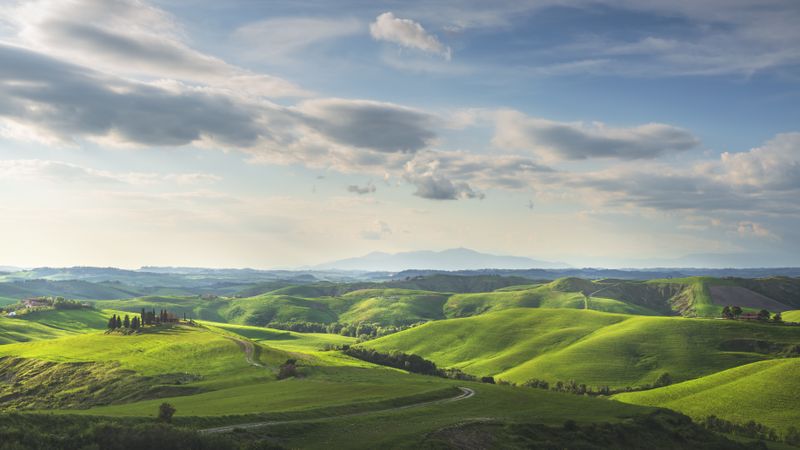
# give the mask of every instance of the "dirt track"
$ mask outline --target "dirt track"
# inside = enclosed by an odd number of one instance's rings
[[[712,286],[709,289],[713,304],[721,306],[736,306],[759,309],[765,309],[772,312],[784,311],[791,310],[792,308],[763,295],[743,287],[735,286]]]
[[[198,430],[203,433],[220,433],[233,431],[235,429],[247,429],[268,426],[319,421],[331,420],[348,417],[362,416],[371,414],[402,410],[407,409],[438,404],[442,404],[454,402],[467,399],[475,395],[475,391],[469,388],[463,387],[458,387],[462,392],[458,396],[440,400],[429,401],[386,409],[380,410],[362,412],[315,419],[304,419],[281,421],[271,421],[246,423]]]

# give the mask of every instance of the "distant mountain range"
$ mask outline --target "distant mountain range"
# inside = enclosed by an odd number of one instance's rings
[[[316,266],[312,269],[372,271],[383,271],[394,272],[412,269],[443,270],[511,269],[526,269],[537,268],[542,269],[565,268],[570,266],[564,263],[537,260],[525,257],[487,254],[464,248],[457,248],[437,252],[433,251],[418,251],[395,253],[373,252],[363,256],[338,260]]]

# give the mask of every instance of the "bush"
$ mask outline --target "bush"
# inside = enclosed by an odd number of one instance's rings
[[[279,372],[277,378],[280,380],[292,377],[296,377],[298,376],[296,360],[294,359],[289,359],[279,367]]]
[[[175,407],[170,404],[165,402],[159,406],[158,421],[166,423],[170,423],[174,414],[176,411]]]

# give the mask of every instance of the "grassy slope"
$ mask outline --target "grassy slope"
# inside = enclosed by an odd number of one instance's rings
[[[791,322],[800,322],[800,310],[794,310],[792,311],[787,311],[781,314],[784,321]]]
[[[68,335],[70,333],[44,325],[12,318],[0,317],[0,345],[5,344],[12,344],[12,343],[54,338]]]
[[[110,313],[103,311],[82,309],[80,310],[58,310],[38,311],[20,315],[14,318],[0,317],[0,344],[6,344],[57,338],[96,330],[105,329]]]
[[[488,312],[520,307],[529,307],[585,309],[585,296],[580,291],[593,292],[602,289],[603,285],[584,280],[574,279],[562,279],[543,285],[532,285],[511,287],[492,292],[454,295],[447,302],[444,307],[445,315],[450,318],[471,316]],[[589,309],[608,312],[648,315],[657,315],[658,313],[649,308],[611,298],[606,298],[602,296],[597,297],[591,296],[589,303]]]
[[[676,410],[696,418],[713,415],[739,423],[746,423],[751,419],[782,431],[800,422],[800,358],[792,358],[757,362],[723,371],[708,376],[661,388],[642,392],[620,394],[614,397],[621,401],[637,404],[664,407]]]
[[[669,372],[675,380],[691,379],[735,366],[769,358],[763,354],[717,350],[722,343],[729,340],[747,338],[783,343],[800,343],[800,328],[764,325],[729,321],[619,315],[588,311],[541,309],[514,309],[468,318],[434,322],[363,344],[381,351],[397,350],[416,354],[432,360],[442,367],[456,367],[476,375],[490,375],[516,382],[537,378],[553,381],[571,379],[594,386],[626,387],[652,383],[662,372]]]
[[[157,311],[164,308],[181,316],[185,314],[189,317],[196,319],[215,321],[221,321],[225,320],[219,315],[219,310],[227,306],[228,302],[221,299],[204,299],[199,296],[147,296],[121,300],[106,300],[93,302],[97,307],[131,312],[136,313],[140,313],[142,308],[149,310],[155,309]]]

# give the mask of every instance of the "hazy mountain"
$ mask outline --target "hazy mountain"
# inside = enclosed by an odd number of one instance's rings
[[[464,248],[457,248],[437,252],[433,251],[419,251],[395,253],[374,252],[360,257],[349,258],[318,265],[314,269],[362,270],[367,271],[400,271],[410,269],[450,270],[472,270],[489,268],[496,269],[562,268],[569,266],[565,263],[542,261],[524,257],[487,254]]]

